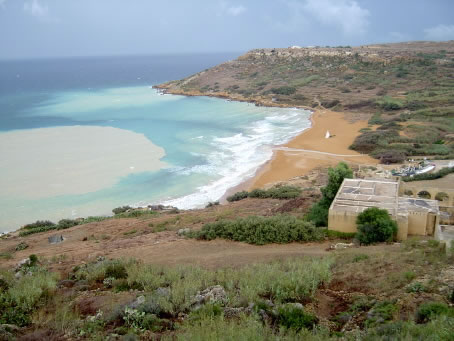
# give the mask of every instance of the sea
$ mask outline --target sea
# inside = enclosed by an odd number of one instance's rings
[[[12,231],[27,223],[44,219],[56,222],[60,219],[84,217],[95,215],[110,215],[113,208],[124,205],[137,207],[152,204],[170,205],[183,209],[200,208],[221,198],[227,190],[254,176],[258,168],[271,158],[274,146],[284,144],[310,126],[310,112],[302,109],[257,107],[253,104],[209,97],[191,97],[161,94],[151,86],[170,80],[180,79],[236,57],[240,54],[221,53],[212,54],[98,57],[0,61],[0,232]]]

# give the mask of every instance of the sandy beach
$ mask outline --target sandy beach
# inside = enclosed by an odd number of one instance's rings
[[[312,126],[294,139],[284,146],[275,149],[273,158],[262,167],[254,178],[239,186],[243,189],[249,189],[259,188],[269,184],[290,179],[297,176],[301,176],[305,175],[317,167],[327,167],[335,165],[341,161],[345,161],[352,164],[377,164],[378,160],[372,158],[372,157],[358,153],[348,148],[356,137],[360,134],[359,130],[368,126],[367,121],[363,120],[352,122],[348,121],[345,114],[323,109],[314,112],[311,118],[312,122]],[[324,137],[328,130],[332,136],[328,139]]]

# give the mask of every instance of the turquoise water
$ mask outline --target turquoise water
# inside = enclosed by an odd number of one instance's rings
[[[96,214],[101,215],[109,214],[112,208],[126,204],[138,206],[159,203],[185,208],[196,208],[205,206],[209,201],[219,200],[227,190],[254,175],[259,166],[271,158],[273,146],[285,143],[302,131],[310,126],[308,110],[257,107],[252,104],[228,101],[209,97],[191,97],[162,95],[148,85],[121,87],[101,87],[60,91],[52,90],[38,96],[34,94],[32,105],[24,105],[15,111],[15,122],[41,122],[37,127],[48,126],[52,127],[78,125],[113,127],[142,134],[155,145],[164,149],[165,155],[162,159],[168,166],[152,172],[132,173],[117,179],[115,185],[92,192],[35,198],[12,196],[4,197],[0,192],[0,204],[3,209],[0,215],[0,231],[12,230],[25,223],[40,219],[58,220],[64,217],[72,218]],[[9,103],[19,106],[21,95],[9,95]],[[8,166],[0,163],[0,176]],[[43,122],[53,122],[46,126]]]

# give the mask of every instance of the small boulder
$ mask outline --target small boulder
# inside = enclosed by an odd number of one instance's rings
[[[227,295],[223,287],[219,285],[215,285],[217,286],[212,286],[202,291],[197,293],[192,299],[192,303],[195,309],[199,309],[201,305],[208,303],[218,303],[222,305],[226,304],[228,300],[227,299]]]
[[[64,239],[62,235],[54,235],[49,237],[48,238],[48,242],[51,244],[56,244],[60,243],[64,241]]]
[[[177,233],[179,236],[183,236],[189,233],[190,231],[190,229],[188,228],[181,228],[183,229],[179,229]]]

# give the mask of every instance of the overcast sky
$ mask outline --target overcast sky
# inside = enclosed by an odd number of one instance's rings
[[[239,52],[262,47],[285,47],[293,45],[357,45],[373,43],[415,40],[454,40],[454,0],[201,0],[0,0],[0,59],[45,57],[135,54],[160,54],[198,52]]]

